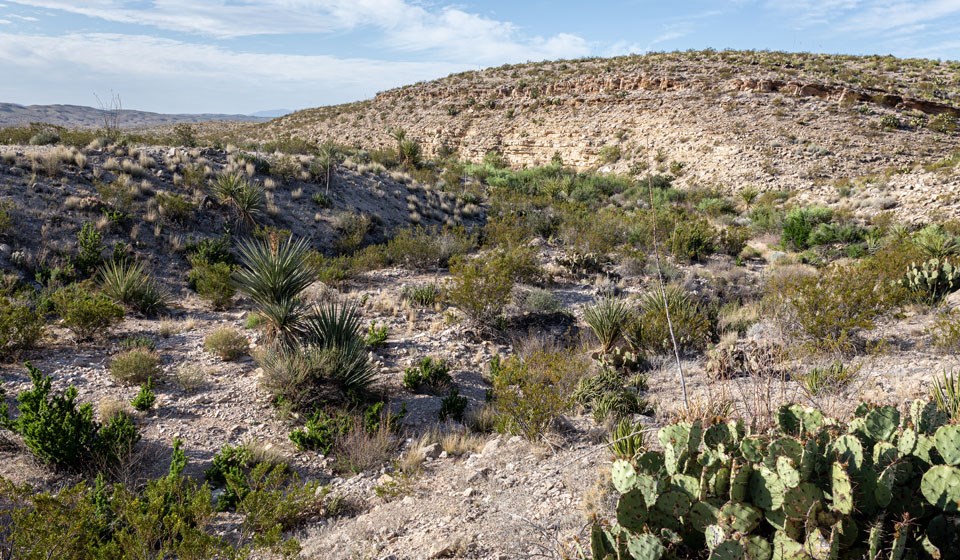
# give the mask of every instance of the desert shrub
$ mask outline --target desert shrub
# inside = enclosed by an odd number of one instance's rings
[[[792,404],[778,408],[776,429],[747,435],[742,422],[681,422],[661,427],[657,437],[664,451],[645,451],[633,461],[616,460],[611,468],[613,484],[620,496],[616,509],[616,522],[608,528],[595,525],[591,541],[593,558],[623,557],[646,558],[692,558],[702,556],[748,558],[816,558],[820,549],[837,558],[882,557],[888,551],[908,551],[933,557],[949,557],[957,544],[955,486],[950,486],[960,471],[955,465],[960,428],[946,424],[946,415],[938,414],[931,402],[915,401],[904,416],[894,407],[862,403],[848,424],[824,417],[821,411]],[[733,474],[721,484],[705,482],[728,470]],[[910,518],[909,531],[902,520]]]
[[[820,223],[810,233],[807,239],[808,246],[816,246],[834,244],[840,243],[845,244],[858,243],[864,240],[867,231],[862,227],[858,225],[850,223]]]
[[[960,289],[960,269],[946,259],[933,258],[923,263],[919,264],[912,263],[906,273],[905,277],[899,281],[901,286],[910,292],[915,300],[930,305],[935,305],[939,303],[949,294]]]
[[[442,289],[436,283],[429,283],[425,284],[420,284],[404,286],[401,292],[401,298],[419,307],[433,307],[442,296]]]
[[[960,351],[960,319],[954,311],[939,313],[930,329],[933,346],[942,352],[952,354]]]
[[[100,268],[97,275],[97,280],[101,287],[103,293],[118,303],[129,307],[147,315],[153,315],[165,308],[169,300],[169,294],[145,271],[142,263],[124,260],[118,261],[107,261]]]
[[[700,218],[695,218],[678,222],[667,242],[667,247],[674,256],[683,261],[699,261],[715,252],[716,246],[717,231],[711,226],[707,220]]]
[[[855,265],[833,265],[819,274],[797,275],[780,278],[772,277],[766,288],[765,304],[778,319],[784,332],[798,341],[818,350],[836,350],[849,351],[855,349],[858,334],[862,331],[872,329],[877,318],[893,310],[897,305],[896,293],[884,283],[879,282],[869,269]]]
[[[519,296],[519,305],[525,311],[531,313],[542,313],[547,314],[559,312],[563,310],[563,305],[559,298],[551,291],[547,289],[533,287],[526,290]]]
[[[230,251],[231,239],[230,235],[223,235],[213,238],[206,238],[194,243],[190,243],[186,246],[189,253],[189,260],[195,267],[199,264],[209,264],[220,263],[233,264],[233,257]]]
[[[768,204],[755,206],[749,211],[750,224],[751,228],[758,233],[770,233],[782,231],[784,217],[782,212],[773,206]]]
[[[26,363],[33,387],[17,395],[18,417],[11,421],[6,415],[6,407],[0,408],[0,426],[8,428],[22,437],[25,444],[38,459],[47,464],[76,471],[98,466],[104,467],[117,464],[139,439],[139,435],[129,416],[122,414],[115,415],[105,426],[94,421],[92,405],[88,403],[78,406],[76,400],[78,393],[76,387],[69,387],[63,394],[51,394],[51,378],[42,374],[38,369]]]
[[[385,324],[379,325],[374,322],[370,322],[368,329],[367,334],[363,341],[368,348],[376,348],[382,346],[386,341],[388,337],[388,326]]]
[[[457,422],[463,422],[466,408],[468,404],[468,400],[465,396],[461,396],[457,387],[452,387],[447,395],[441,399],[441,405],[438,414],[439,420],[442,422],[451,419]]]
[[[145,383],[152,377],[156,377],[161,373],[159,356],[153,351],[142,349],[132,349],[120,353],[111,360],[109,367],[112,377],[122,384],[129,385]]]
[[[139,391],[131,402],[131,406],[140,411],[146,411],[153,407],[156,401],[156,395],[153,390],[152,378],[148,378],[146,382],[141,386]]]
[[[195,290],[200,297],[211,304],[214,309],[221,310],[229,309],[233,304],[233,298],[236,293],[236,288],[231,279],[235,268],[231,265],[223,262],[211,263],[205,263],[198,260],[188,274],[188,282],[190,287]]]
[[[794,209],[788,212],[783,220],[782,244],[798,250],[803,250],[810,247],[810,237],[815,228],[821,224],[828,223],[834,215],[830,209],[815,206]]]
[[[0,200],[0,235],[4,235],[9,231],[13,223],[13,219],[11,215],[15,207],[14,203],[9,200]]]
[[[43,332],[45,324],[43,315],[26,302],[12,301],[0,295],[0,361],[15,359],[23,352],[32,348],[40,338]]]
[[[239,248],[241,267],[234,272],[234,283],[239,291],[253,300],[256,305],[258,314],[262,317],[270,335],[285,341],[296,335],[304,310],[301,294],[314,281],[314,271],[306,264],[310,246],[305,239],[294,241],[291,236],[274,244],[269,241],[251,240],[241,243]]]
[[[366,236],[370,230],[372,223],[370,217],[364,214],[356,213],[343,212],[336,217],[334,227],[338,233],[338,237],[334,242],[334,247],[340,254],[352,254],[360,248]]]
[[[638,346],[650,351],[664,354],[673,352],[673,344],[667,318],[668,311],[678,349],[682,354],[703,350],[711,340],[714,328],[710,316],[699,302],[682,288],[678,286],[667,286],[665,290],[666,296],[666,306],[664,302],[664,295],[658,290],[651,291],[641,299],[637,323],[640,327],[640,331],[635,337],[638,341]]]
[[[601,148],[598,154],[601,163],[606,164],[611,164],[620,160],[622,155],[620,146],[616,145],[606,145]]]
[[[601,344],[601,353],[605,354],[611,351],[620,338],[629,322],[633,320],[633,313],[629,306],[624,300],[617,298],[602,298],[584,309],[583,315],[584,320],[594,333]]]
[[[452,383],[452,378],[449,373],[449,366],[446,361],[430,357],[423,357],[415,366],[404,369],[403,386],[412,391],[418,392],[427,391],[434,392],[447,387]]]
[[[97,265],[101,262],[103,249],[102,234],[95,228],[94,224],[88,222],[84,222],[77,234],[77,255],[74,261],[74,264],[77,270],[85,274],[95,269]]]
[[[46,131],[41,131],[30,137],[29,141],[29,145],[40,146],[56,144],[60,141],[60,135],[55,131],[50,130]]]
[[[322,410],[318,410],[308,419],[303,428],[293,430],[288,436],[300,451],[314,450],[324,455],[330,455],[336,441],[349,431],[350,423],[350,416],[344,413],[340,414],[332,414]]]
[[[958,122],[955,116],[945,113],[941,113],[931,118],[927,123],[927,127],[935,131],[943,133],[948,133],[955,132],[958,128]]]
[[[123,308],[113,302],[110,298],[99,292],[91,292],[81,284],[72,284],[53,293],[51,297],[56,312],[61,318],[65,326],[75,333],[80,339],[88,339],[105,335],[109,328],[121,320],[124,315]]]
[[[840,392],[854,380],[859,372],[859,368],[848,366],[838,360],[826,366],[813,368],[806,372],[796,376],[797,380],[808,394],[815,397],[827,394]]]
[[[181,225],[188,223],[192,217],[194,209],[194,205],[188,200],[178,193],[159,192],[155,196],[155,200],[157,204],[157,210],[159,214],[167,223]]]
[[[531,440],[537,439],[546,432],[557,418],[571,407],[572,401],[571,395],[582,373],[588,369],[589,363],[581,356],[571,350],[556,351],[546,349],[535,351],[526,356],[512,356],[502,360],[495,358],[490,365],[493,402],[497,415],[495,426],[498,431],[522,435]]]
[[[746,246],[751,236],[750,229],[742,226],[729,226],[720,230],[716,239],[716,249],[722,253],[734,257],[738,257]]]
[[[237,329],[230,327],[223,327],[217,329],[208,335],[204,341],[204,349],[216,355],[221,359],[225,361],[233,361],[245,355],[248,350],[248,342],[245,336]]]
[[[596,374],[584,376],[579,381],[575,390],[572,395],[574,401],[593,414],[595,420],[602,423],[608,418],[619,420],[634,414],[648,414],[652,410],[643,395],[647,388],[645,375],[637,375],[625,380],[621,373],[611,368],[602,368]]]
[[[469,320],[475,324],[486,327],[492,326],[501,316],[509,301],[514,282],[513,272],[508,259],[503,252],[496,252],[475,258],[461,258],[451,264],[451,284],[447,293],[448,300],[465,314]]]
[[[417,270],[428,270],[447,267],[452,258],[466,254],[478,245],[476,235],[469,234],[461,228],[451,229],[442,229],[417,227],[402,229],[387,242],[385,250],[388,262]]]

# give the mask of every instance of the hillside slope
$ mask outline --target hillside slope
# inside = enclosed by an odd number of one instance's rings
[[[557,153],[567,165],[626,173],[671,172],[687,184],[735,189],[749,185],[761,190],[795,190],[817,199],[836,198],[838,187],[851,186],[862,195],[858,204],[878,209],[899,208],[903,214],[928,213],[937,208],[956,214],[956,174],[928,171],[960,148],[955,121],[960,112],[960,63],[927,60],[758,52],[709,51],[527,64],[470,72],[383,92],[368,101],[301,111],[246,130],[261,139],[295,137],[373,147],[394,145],[391,129],[402,128],[431,155],[453,150],[460,158],[477,161],[490,151],[500,152],[513,166],[545,165]]]
[[[39,122],[71,128],[95,128],[104,126],[105,111],[92,107],[72,105],[31,105],[27,106],[10,103],[0,103],[0,126],[20,126],[35,122]],[[240,115],[214,114],[165,114],[133,110],[120,110],[110,115],[120,128],[131,128],[214,121],[251,122],[262,122],[269,119],[263,117]]]

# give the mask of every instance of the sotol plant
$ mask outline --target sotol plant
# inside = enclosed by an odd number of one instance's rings
[[[786,404],[778,410],[778,430],[762,434],[748,434],[740,421],[679,423],[663,427],[657,435],[663,451],[639,450],[631,459],[614,462],[611,479],[620,496],[613,524],[594,527],[591,543],[595,559],[632,558],[640,560],[699,557],[709,551],[709,558],[819,559],[838,558],[949,558],[960,544],[960,426],[947,424],[948,417],[931,402],[915,401],[904,419],[895,407],[861,404],[846,429],[816,409]]]

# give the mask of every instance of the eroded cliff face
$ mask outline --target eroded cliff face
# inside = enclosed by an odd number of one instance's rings
[[[430,155],[454,152],[462,159],[477,161],[493,150],[517,167],[547,164],[556,153],[566,165],[624,173],[673,172],[682,183],[733,190],[749,185],[760,190],[796,190],[816,198],[836,196],[836,182],[862,181],[873,203],[894,207],[919,197],[901,193],[920,190],[948,208],[955,203],[945,195],[957,186],[957,175],[929,174],[922,166],[946,157],[960,147],[956,132],[934,130],[939,122],[948,124],[960,114],[953,89],[937,90],[920,79],[932,76],[936,84],[960,84],[960,73],[951,66],[931,70],[928,63],[916,76],[884,59],[884,67],[871,73],[867,60],[850,57],[818,58],[769,62],[759,53],[734,53],[738,58],[717,53],[675,53],[668,55],[531,64],[472,72],[383,92],[370,101],[300,112],[267,124],[260,133],[269,136],[301,136],[320,142],[329,140],[369,148],[394,146],[391,130],[402,128]]]

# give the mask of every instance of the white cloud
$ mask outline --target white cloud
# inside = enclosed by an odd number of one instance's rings
[[[900,28],[915,28],[922,23],[935,24],[943,18],[960,14],[960,0],[934,0],[925,2],[877,1],[862,14],[851,18],[847,27],[854,30],[885,31],[894,30]]]
[[[0,81],[0,100],[18,98],[31,103],[70,103],[91,104],[93,91],[120,91],[128,107],[147,107],[170,112],[244,112],[275,106],[307,107],[362,99],[387,88],[424,79],[431,79],[472,67],[444,62],[399,62],[314,55],[261,54],[237,52],[213,46],[140,35],[100,34],[71,34],[59,37],[0,33],[0,75],[16,75],[21,79]],[[21,99],[27,94],[19,84],[30,84],[29,99]]]
[[[800,29],[830,24],[848,12],[857,8],[862,4],[862,0],[767,0],[765,4],[767,8],[791,14],[793,18],[794,26]]]
[[[363,28],[375,28],[386,47],[409,52],[430,51],[435,58],[483,64],[586,56],[592,51],[586,41],[575,35],[560,33],[549,37],[527,36],[513,24],[450,7],[432,11],[404,0],[267,0],[254,3],[223,0],[199,2],[191,0],[154,0],[148,3],[123,0],[95,0],[81,3],[56,0],[18,0],[14,3],[40,8],[59,10],[114,22],[150,26],[166,30],[203,35],[221,39],[258,35],[305,33],[310,34],[340,32]]]
[[[12,23],[11,21],[3,19],[0,19],[0,25],[7,25]]]

